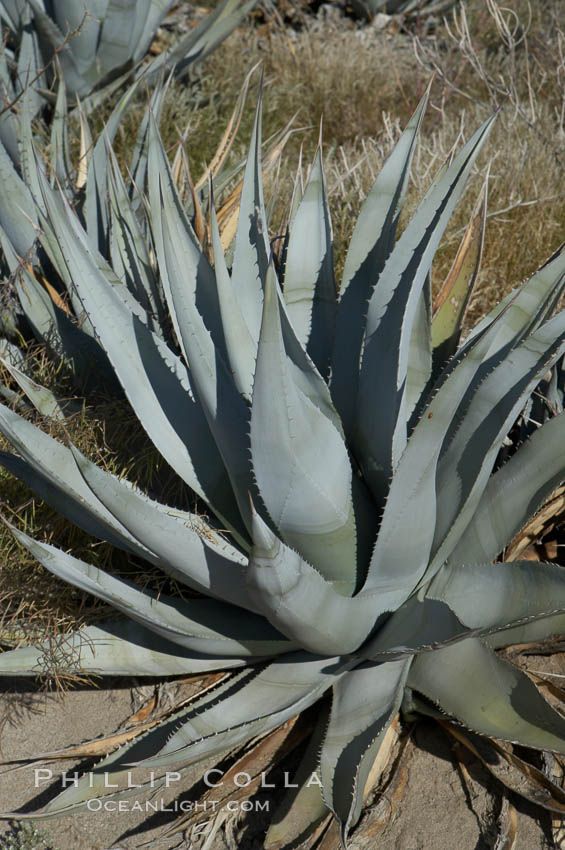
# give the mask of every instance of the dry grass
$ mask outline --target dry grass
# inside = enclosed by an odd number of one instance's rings
[[[499,104],[505,103],[434,265],[434,281],[438,288],[447,271],[490,163],[488,224],[482,269],[468,320],[472,323],[506,292],[534,271],[562,241],[565,230],[565,191],[562,184],[565,165],[565,10],[559,0],[529,4],[524,0],[506,0],[504,12],[493,0],[470,0],[457,15],[431,32],[394,32],[359,26],[327,10],[300,31],[284,29],[274,17],[265,24],[241,26],[209,59],[188,85],[174,84],[165,108],[162,127],[166,145],[172,150],[180,133],[190,126],[187,149],[193,174],[200,174],[216,147],[247,71],[260,60],[265,77],[264,136],[279,132],[296,112],[296,132],[290,139],[276,184],[272,182],[266,189],[277,194],[272,225],[275,234],[290,196],[300,147],[307,163],[316,148],[322,118],[325,163],[334,225],[336,263],[339,272],[362,200],[434,71],[436,76],[406,205],[408,216],[453,146],[461,143]],[[6,613],[0,634],[8,638],[18,622],[26,625],[26,641],[103,615],[104,607],[50,577],[5,533],[0,531],[0,602]],[[66,425],[69,435],[90,457],[113,471],[126,472],[145,484],[152,477],[162,496],[178,502],[187,495],[172,491],[172,478],[137,426],[135,418],[124,402],[98,403]],[[133,569],[126,557],[86,537],[45,506],[32,500],[28,490],[1,471],[3,509],[9,518],[17,515],[30,532],[103,566],[127,573]],[[140,95],[139,106],[124,123],[116,139],[119,155],[126,162],[145,97]],[[253,117],[253,103],[248,104],[232,159],[244,155]],[[59,379],[43,364],[42,380],[54,387]]]
[[[83,402],[82,409],[67,418],[64,423],[49,419],[32,410],[24,416],[53,437],[64,443],[69,439],[91,460],[103,468],[155,492],[179,508],[194,507],[194,500],[182,483],[151,444],[125,399],[99,396]],[[43,641],[46,636],[53,641],[60,634],[87,622],[100,621],[113,613],[113,609],[93,596],[83,593],[46,571],[3,527],[0,532],[0,642],[10,646]],[[42,501],[35,498],[26,486],[0,467],[0,510],[4,518],[42,542],[51,543],[96,566],[149,587],[155,592],[179,590],[162,573],[84,532]],[[28,356],[33,363],[36,380],[64,399],[75,395],[71,377],[55,367],[40,346],[33,346]],[[19,389],[0,366],[0,380],[15,390]],[[49,673],[57,672],[58,660],[46,652],[45,659],[50,665]],[[0,435],[0,450],[12,451],[11,445]]]

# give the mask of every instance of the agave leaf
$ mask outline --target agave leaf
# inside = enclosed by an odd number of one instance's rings
[[[131,177],[131,188],[130,192],[134,209],[139,202],[139,193],[144,187],[146,182],[149,151],[149,128],[151,115],[157,127],[161,119],[165,98],[168,88],[169,80],[165,81],[161,78],[157,80],[152,92],[150,100],[145,110],[137,132],[136,141],[131,158],[129,170]]]
[[[416,311],[410,342],[406,378],[406,410],[407,422],[416,416],[419,411],[420,405],[424,398],[424,393],[429,384],[432,374],[432,340],[430,332],[431,318],[431,278],[428,274]]]
[[[491,347],[492,338],[498,331],[494,325],[477,339],[476,343],[448,376],[428,406],[413,432],[393,478],[365,586],[369,589],[380,587],[388,592],[383,598],[391,607],[382,610],[395,610],[394,599],[404,601],[414,587],[418,573],[427,577],[441,567],[472,517],[488,480],[499,444],[519,410],[524,398],[533,388],[552,360],[557,358],[562,347],[558,339],[565,320],[563,315],[557,317],[530,337],[516,350],[504,367],[504,385],[494,389],[495,394],[504,395],[506,404],[514,403],[497,435],[493,434],[483,456],[480,478],[469,476],[470,493],[462,516],[455,510],[464,496],[460,491],[453,506],[445,497],[448,488],[453,499],[452,487],[458,481],[454,471],[457,461],[452,459],[450,468],[444,460],[451,449],[451,443],[441,459],[445,486],[438,479],[440,453],[452,426],[453,420],[470,384],[475,378]],[[449,526],[450,518],[457,515],[457,519],[439,547],[436,541],[439,527]],[[503,410],[499,407],[492,415],[494,429]],[[498,378],[496,371],[480,387],[494,384]],[[515,389],[505,395],[505,390],[512,386],[512,373],[518,376]],[[436,553],[430,563],[432,536]],[[412,529],[410,536],[404,533],[408,521]],[[486,431],[478,429],[478,436],[483,439]],[[401,600],[400,588],[405,587]]]
[[[300,745],[311,730],[311,726],[300,722],[298,717],[294,717],[267,734],[256,738],[245,748],[243,755],[232,760],[228,770],[220,775],[212,771],[214,778],[218,777],[219,782],[210,782],[210,787],[196,800],[192,810],[172,821],[162,834],[162,838],[169,838],[173,835],[189,830],[197,824],[201,817],[200,813],[215,802],[216,826],[224,820],[221,811],[225,815],[235,803],[229,801],[239,800],[243,797],[249,799],[264,783],[265,774],[270,770],[275,762],[279,762]],[[244,788],[239,784],[242,774],[247,774]]]
[[[299,159],[296,174],[294,179],[293,190],[289,205],[280,226],[280,231],[283,235],[278,251],[278,267],[284,271],[286,267],[286,260],[290,231],[296,216],[297,211],[303,198],[304,189],[302,169],[302,157],[303,153],[301,145],[299,155]]]
[[[106,148],[108,142],[112,142],[124,113],[137,92],[141,79],[129,86],[119,100],[105,125],[104,133],[100,134],[89,159],[83,213],[87,231],[92,245],[96,247],[104,257],[108,255],[109,212],[106,194],[107,188],[107,182],[108,160]]]
[[[185,342],[179,315],[195,309],[221,356],[226,358],[224,332],[221,321],[214,272],[185,213],[155,122],[151,118],[149,133],[149,189],[150,215],[161,277],[175,329],[181,345]]]
[[[460,620],[450,606],[442,600],[414,597],[409,599],[394,612],[381,629],[358,650],[357,656],[379,662],[399,659],[403,656],[432,651],[470,637],[483,635],[488,629],[479,627],[471,628]]]
[[[557,565],[546,563],[533,564],[530,560],[495,564],[447,565],[437,573],[427,592],[427,598],[440,600],[448,604],[460,620],[470,627],[499,629],[514,621],[543,618],[553,615],[565,613],[565,570]]]
[[[228,365],[224,334],[220,321],[215,278],[212,269],[183,213],[171,173],[155,128],[157,165],[151,165],[150,192],[151,207],[158,210],[153,219],[160,273],[174,326],[186,359],[190,365],[192,384],[198,396],[212,435],[224,460],[241,515],[248,529],[250,525],[248,493],[254,490],[248,454],[248,407],[238,390]]]
[[[210,433],[199,402],[192,394],[190,376],[182,361],[132,314],[117,292],[118,287],[110,286],[84,244],[85,235],[63,198],[45,193],[53,230],[62,248],[77,291],[128,397],[147,433],[163,456],[192,489],[204,498],[220,518],[236,533],[242,528],[231,491],[226,485],[225,469]]]
[[[138,0],[110,0],[103,18],[93,69],[95,77],[89,80],[91,86],[101,76],[141,59],[148,48],[154,31],[148,30],[148,23],[154,24],[156,30],[172,3],[164,5],[144,2],[141,8]],[[140,18],[147,25],[140,31],[139,24]],[[138,43],[130,41],[134,34],[140,39]],[[150,9],[153,13],[149,22],[148,18]]]
[[[2,184],[2,191],[0,195],[0,223],[18,255],[25,258],[36,240],[36,230],[33,222],[37,221],[33,201],[29,189],[19,176],[4,145],[0,141],[0,180]]]
[[[65,672],[115,676],[155,676],[188,674],[233,668],[244,665],[247,660],[230,657],[217,657],[192,653],[130,619],[106,622],[102,626],[88,626],[70,635],[61,636],[55,644],[50,643],[37,647],[31,646],[0,653],[0,671],[2,675],[18,676],[42,674],[49,659],[57,660]]]
[[[270,825],[265,836],[264,845],[265,850],[274,850],[287,844],[304,840],[322,819],[329,814],[321,792],[318,770],[319,764],[319,753],[323,740],[330,712],[322,705],[314,730],[309,740],[292,781],[296,788],[286,793],[284,799],[270,819]]]
[[[256,674],[241,673],[221,684],[156,728],[151,730],[104,759],[92,771],[67,788],[46,807],[45,816],[72,810],[79,811],[87,800],[107,793],[110,785],[127,783],[136,768],[164,767],[170,764],[184,766],[237,745],[250,738],[274,728],[312,704],[347,668],[347,662],[336,663],[337,659],[320,659],[304,653],[291,653]]]
[[[72,406],[71,402],[60,399],[51,391],[47,388],[42,386],[29,377],[25,372],[19,369],[4,358],[0,356],[0,364],[6,368],[9,373],[26,395],[38,412],[47,417],[62,421],[72,412]]]
[[[411,334],[421,292],[440,239],[463,189],[464,184],[495,118],[491,117],[475,133],[446,170],[432,185],[386,261],[369,301],[362,362],[359,377],[356,421],[352,437],[354,450],[359,458],[368,481],[377,498],[382,498],[386,492],[388,481],[406,444],[406,382]],[[387,405],[382,404],[382,398],[387,398]]]
[[[244,177],[233,188],[217,213],[222,240],[222,244],[227,258],[233,259],[234,248],[233,243],[238,228],[240,211],[239,204],[243,187]],[[286,127],[274,139],[267,150],[262,171],[262,178],[276,166],[279,161],[285,146],[292,133],[291,127],[296,116],[292,116]],[[223,172],[214,180],[214,190],[218,193],[228,186],[234,178],[246,164],[247,160],[243,159],[232,167]],[[205,197],[206,189],[202,189],[202,193]],[[270,140],[266,140],[266,146]]]
[[[81,77],[87,73],[95,56],[99,42],[103,16],[108,3],[104,0],[88,0],[88,4],[83,0],[79,2],[64,2],[60,0],[52,5],[52,16],[60,32],[67,38],[71,54]]]
[[[33,122],[32,102],[29,94],[29,90],[25,89],[21,101],[20,151],[21,169],[21,173],[28,192],[34,199],[41,198],[39,187],[39,181],[37,175],[38,168],[41,167],[37,162],[34,154],[33,133],[32,121]],[[30,216],[32,221],[35,222],[35,216]],[[24,211],[29,215],[31,214],[24,208]]]
[[[229,747],[233,747],[254,736],[269,731],[310,706],[355,664],[350,660],[315,656],[301,651],[287,654],[267,666],[242,687],[219,703],[214,699],[209,699],[209,705],[176,731],[157,755],[140,763],[145,767],[160,767],[181,761],[185,764],[219,753]]]
[[[148,50],[160,24],[174,4],[172,0],[146,0],[143,12],[136,11],[133,16],[132,25],[129,29],[130,34],[129,39],[128,53],[136,63],[144,57]]]
[[[482,640],[485,644],[494,649],[498,649],[520,644],[538,644],[550,638],[562,636],[565,632],[565,614],[558,614],[534,620],[494,633],[486,635]]]
[[[286,307],[283,298],[278,297],[278,306],[284,346],[287,357],[287,364],[297,387],[312,404],[316,406],[343,438],[343,429],[341,420],[333,404],[328,385],[297,338],[286,311]],[[277,293],[280,292],[273,265],[268,273],[267,280],[272,278]]]
[[[458,352],[456,359],[464,357],[480,336],[488,330],[492,338],[489,367],[491,368],[502,359],[507,351],[540,326],[552,313],[565,287],[565,252],[563,244],[521,287],[510,292],[487,316],[482,319],[468,336]]]
[[[21,4],[16,0],[3,0],[0,4],[0,15],[2,19],[9,27],[12,31],[16,32],[21,26]]]
[[[424,414],[414,429],[392,479],[379,532],[373,551],[363,591],[381,590],[380,612],[393,611],[408,598],[427,567],[435,529],[437,508],[436,479],[438,459],[453,417],[467,389],[489,348],[490,342],[488,336],[483,335],[469,354],[447,378],[427,407]],[[406,534],[406,527],[411,528],[411,534]]]
[[[320,148],[318,148],[305,190],[291,227],[286,256],[284,283],[284,296],[288,315],[298,339],[308,352],[321,375],[327,377],[334,330],[337,292],[333,266],[333,238]]]
[[[446,559],[473,516],[486,486],[501,442],[518,414],[524,402],[544,373],[565,352],[565,313],[561,313],[533,333],[507,356],[503,363],[490,372],[478,388],[451,442],[438,463],[437,480],[438,516],[433,545],[433,555],[428,574],[433,573]]]
[[[224,0],[191,32],[184,37],[178,40],[172,49],[161,54],[149,63],[147,74],[151,77],[160,72],[163,66],[169,69],[174,68],[177,75],[182,74],[187,66],[196,61],[201,61],[225,39],[255,5],[256,0],[250,0],[244,4],[241,0]]]
[[[32,115],[36,115],[40,108],[41,100],[37,90],[42,84],[42,71],[43,63],[40,56],[38,34],[31,25],[31,13],[29,7],[25,6],[23,12],[22,29],[17,62],[17,72],[18,80],[17,85],[21,91],[25,91],[25,96],[29,99]]]
[[[51,168],[54,175],[62,185],[66,185],[70,178],[71,170],[71,165],[69,148],[66,89],[64,79],[60,76],[57,92],[57,98],[54,110],[51,128]]]
[[[550,316],[565,285],[565,254],[560,248],[521,288],[513,291],[481,322],[477,326],[453,358],[441,377],[440,385],[448,374],[461,364],[475,345],[485,335],[489,341],[489,347],[483,363],[474,376],[469,379],[466,397],[460,406],[459,416],[455,418],[448,441],[457,429],[459,420],[468,406],[475,390],[482,382],[485,376],[497,365],[502,362],[509,351],[540,326],[543,321]]]
[[[172,572],[190,587],[239,606],[255,610],[244,584],[244,566],[246,558],[195,515],[177,511],[147,497],[127,482],[103,471],[85,458],[73,448],[73,455],[82,475],[92,491],[130,533],[145,546],[156,553],[161,562],[160,567],[168,572]]]
[[[297,549],[301,556],[330,580],[339,582],[340,593],[350,594],[357,583],[355,525],[351,495],[352,471],[347,451],[340,434],[330,420],[300,389],[288,364],[281,325],[278,288],[273,269],[270,265],[266,283],[263,315],[252,401],[250,438],[253,469],[261,497],[271,518],[285,542]]]
[[[0,456],[1,464],[19,477],[51,505],[84,530],[119,547],[154,562],[154,556],[145,547],[140,545],[91,492],[78,472],[71,452],[32,424],[4,406],[0,404],[0,431],[18,451],[21,458],[2,452]]]
[[[94,382],[98,385],[103,385],[110,393],[115,394],[121,390],[105,353],[96,340],[80,328],[53,301],[34,276],[24,266],[20,266],[20,275],[15,284],[18,297],[24,313],[37,338],[44,342],[57,358],[69,365],[82,388],[86,388]]]
[[[251,398],[257,351],[257,345],[251,338],[248,327],[235,294],[225,260],[213,200],[213,193],[210,189],[210,225],[212,246],[214,258],[214,267],[219,307],[229,363],[237,389],[249,402]]]
[[[77,95],[77,106],[76,106],[80,127],[80,142],[79,159],[77,167],[77,174],[75,182],[76,189],[83,189],[86,184],[88,172],[88,168],[94,146],[90,129],[87,118],[81,103]]]
[[[0,96],[4,105],[1,110],[0,121],[0,140],[8,152],[15,166],[19,166],[20,154],[19,156],[18,133],[20,124],[19,119],[12,109],[8,108],[11,103],[15,101],[16,96],[13,86],[8,67],[5,45],[3,41],[0,45]]]
[[[525,561],[499,564],[448,564],[439,571],[423,598],[418,595],[412,597],[399,607],[381,629],[357,652],[360,656],[377,660],[435,650],[470,637],[482,636],[492,645],[491,636],[495,635],[496,645],[505,646],[513,641],[505,636],[511,632],[513,636],[518,629],[540,622],[540,634],[555,634],[555,625],[565,622],[565,603],[564,599],[565,573],[554,564],[535,564]]]
[[[33,144],[32,136],[28,129],[23,135],[22,156],[22,166],[28,183],[31,188],[35,208],[33,217],[39,221],[39,240],[53,266],[65,285],[71,304],[80,324],[80,329],[91,337],[95,335],[91,324],[83,310],[62,252],[57,235],[54,231],[50,221],[46,216],[47,208],[46,197],[55,197],[55,192],[46,178],[41,159]]]
[[[565,752],[565,718],[559,714],[545,701],[529,678],[523,673],[497,656],[476,637],[433,652],[421,654],[412,662],[407,681],[408,686],[423,694],[473,731],[492,737],[515,742],[538,749],[546,749],[557,752]]]
[[[162,335],[160,330],[164,317],[164,309],[161,301],[158,284],[152,266],[147,243],[135,214],[113,150],[108,143],[107,152],[111,166],[108,172],[108,188],[110,203],[110,252],[113,267],[119,278],[124,281],[133,295],[148,315],[150,329]]]
[[[342,838],[344,846],[349,828],[357,822],[361,812],[364,787],[377,753],[388,727],[398,712],[404,691],[404,686],[410,663],[410,658],[379,664],[370,664],[357,667],[333,686],[333,699],[329,724],[321,752],[321,773],[325,800],[340,822]]]
[[[449,561],[455,563],[470,563],[493,560],[510,542],[523,526],[565,478],[565,414],[560,414],[537,429],[509,460],[490,478],[471,521],[453,551]]]
[[[53,54],[57,56],[65,79],[68,91],[82,94],[84,83],[68,39],[61,31],[54,20],[48,15],[37,0],[26,0],[33,13],[33,24],[40,38],[49,45]],[[83,11],[81,19],[85,16]]]
[[[134,791],[137,795],[143,788],[143,781],[147,789],[153,786],[147,781],[147,771],[139,772],[133,765],[159,751],[165,744],[175,729],[212,700],[216,700],[240,687],[249,681],[250,675],[248,671],[236,673],[224,680],[211,691],[212,695],[207,692],[169,717],[162,723],[120,747],[95,765],[93,769],[68,786],[65,790],[47,804],[44,810],[34,813],[34,817],[45,818],[54,817],[64,813],[75,813],[86,809],[87,801],[94,798],[121,799]],[[159,779],[155,771],[155,786],[159,788]],[[137,784],[135,789],[131,788],[132,783]]]
[[[157,634],[192,651],[224,657],[268,656],[294,649],[293,643],[285,639],[261,617],[216,600],[200,599],[189,602],[140,589],[133,583],[110,575],[48,544],[39,543],[7,523],[17,538],[49,571],[72,584],[102,599]]]
[[[345,262],[337,314],[331,378],[332,396],[344,424],[344,430],[349,436],[354,420],[358,389],[358,377],[367,310],[367,302],[394,244],[395,234],[403,199],[407,188],[410,169],[423,116],[429,95],[428,88],[405,130],[384,165],[363,205],[354,229]]]
[[[342,588],[326,581],[324,577],[301,558],[299,554],[282,544],[254,510],[253,515],[253,545],[245,578],[252,598],[258,608],[277,629],[304,648],[314,653],[330,655],[337,653],[345,655],[352,652],[364,641],[374,625],[374,601],[369,596],[350,598],[342,595]]]
[[[441,367],[442,363],[455,353],[459,340],[461,322],[478,274],[483,249],[487,207],[488,175],[450,270],[434,303],[434,311],[431,326],[432,343],[436,365]]]
[[[241,196],[234,258],[232,268],[232,283],[242,313],[246,320],[251,337],[255,342],[259,339],[263,293],[263,283],[265,279],[270,253],[267,223],[263,195],[261,161],[261,93],[258,100],[254,127],[250,143]]]
[[[135,316],[145,324],[149,322],[147,313],[132,294],[125,284],[119,279],[114,270],[91,242],[79,223],[77,218],[71,211],[70,204],[66,201],[62,203],[57,197],[57,192],[51,189],[44,174],[38,168],[37,175],[42,199],[45,206],[45,212],[38,210],[38,215],[42,228],[42,234],[47,236],[50,246],[56,246],[60,260],[56,268],[61,270],[76,313],[80,315],[82,310],[82,305],[77,288],[74,284],[74,277],[62,250],[60,236],[53,227],[53,211],[66,209],[69,220],[73,222],[76,235],[82,250],[96,266],[106,280]],[[82,322],[88,321],[88,317],[81,318]],[[65,196],[60,192],[61,197]]]

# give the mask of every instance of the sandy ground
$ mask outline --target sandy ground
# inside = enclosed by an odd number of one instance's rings
[[[362,818],[360,829],[352,836],[351,850],[452,850],[500,850],[508,845],[498,845],[496,824],[500,806],[500,788],[473,757],[466,758],[463,771],[457,764],[452,745],[433,721],[421,720],[412,729],[410,743],[400,765],[403,792],[398,801],[376,796]],[[0,742],[3,760],[49,751],[117,730],[139,705],[139,691],[117,687],[101,690],[85,687],[60,696],[37,693],[32,686],[14,680],[0,684],[2,697]],[[214,813],[204,813],[190,837],[181,833],[161,841],[159,835],[178,815],[166,811],[159,814],[130,812],[93,812],[35,823],[50,838],[53,850],[128,850],[148,846],[163,850],[182,848],[194,850],[254,850],[262,847],[266,815],[238,812],[219,825]],[[33,809],[42,805],[60,789],[60,781],[41,781],[46,773],[35,774],[36,769],[46,770],[46,765],[30,764],[10,771],[5,764],[0,769],[0,806],[1,810]],[[552,846],[548,839],[549,816],[536,821],[542,810],[520,806],[517,839],[512,850],[541,850]],[[191,797],[191,792],[208,765],[198,766],[185,773],[181,781],[158,793],[165,809]],[[371,828],[387,807],[388,826],[376,836]],[[86,766],[77,762],[64,763],[67,777]],[[0,820],[0,850],[10,828],[10,822]],[[60,768],[50,763],[55,778]],[[215,835],[210,834],[214,825],[219,826]]]

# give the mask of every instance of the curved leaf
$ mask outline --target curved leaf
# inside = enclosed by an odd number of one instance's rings
[[[49,571],[74,585],[95,595],[157,634],[192,651],[221,656],[268,656],[294,649],[293,643],[283,638],[261,617],[215,600],[199,599],[188,602],[161,594],[157,596],[146,589],[142,591],[133,583],[110,575],[48,544],[39,543],[7,523],[16,537]]]
[[[342,842],[345,846],[348,829],[357,822],[361,812],[365,784],[386,730],[399,709],[404,691],[404,685],[410,664],[410,658],[379,664],[367,664],[351,671],[333,686],[333,699],[329,724],[321,752],[321,772],[325,802],[341,822]]]
[[[229,657],[217,657],[188,652],[185,648],[160,636],[131,620],[106,622],[101,626],[88,626],[73,634],[62,636],[55,641],[39,647],[31,646],[0,653],[0,676],[13,676],[36,675],[44,672],[46,663],[59,662],[63,672],[115,676],[149,676],[182,675],[234,668],[246,664],[248,659]]]
[[[565,414],[560,414],[537,429],[509,460],[490,478],[471,521],[450,556],[449,561],[453,563],[471,563],[492,560],[500,554],[504,548],[565,478]]]
[[[448,168],[436,178],[384,265],[369,301],[361,367],[359,374],[359,390],[352,444],[370,486],[378,499],[385,495],[390,477],[406,444],[407,436],[406,382],[411,335],[421,293],[440,239],[461,194],[466,180],[492,125],[494,115],[477,130]]]
[[[510,741],[535,748],[565,753],[565,718],[559,714],[544,700],[535,686],[526,675],[497,656],[478,639],[473,638],[433,652],[420,655],[412,662],[407,681],[408,686],[426,696],[473,731],[492,737]]]
[[[298,550],[304,559],[321,572],[327,579],[338,582],[342,593],[351,593],[356,583],[356,554],[355,521],[351,496],[352,473],[347,450],[339,433],[318,407],[296,386],[285,350],[281,325],[278,288],[271,265],[266,282],[263,314],[252,400],[250,440],[253,469],[261,497],[273,522],[286,542]]]
[[[158,755],[142,762],[145,767],[159,767],[181,761],[185,764],[220,752],[229,747],[233,747],[254,736],[269,731],[310,706],[354,665],[353,661],[326,657],[322,658],[307,653],[296,652],[285,655],[262,670],[243,687],[220,702],[210,699],[210,704],[172,735]]]

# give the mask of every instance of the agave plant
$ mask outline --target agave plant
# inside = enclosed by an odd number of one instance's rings
[[[392,151],[362,208],[350,244],[339,290],[334,277],[331,224],[319,149],[304,190],[298,181],[281,264],[275,263],[269,241],[261,178],[259,107],[244,178],[233,263],[227,265],[212,204],[210,212],[212,264],[184,212],[155,121],[149,116],[146,215],[175,337],[159,333],[159,316],[116,276],[67,201],[36,164],[31,189],[42,244],[73,293],[141,423],[156,447],[190,489],[208,505],[209,518],[169,508],[162,500],[97,467],[72,446],[59,443],[7,407],[0,405],[0,430],[18,454],[1,453],[2,464],[83,529],[158,567],[190,590],[189,597],[151,593],[13,528],[14,535],[50,572],[112,604],[125,618],[85,628],[68,639],[76,669],[100,674],[155,675],[233,669],[231,676],[162,723],[105,757],[90,774],[47,804],[43,816],[80,812],[92,798],[127,789],[127,771],[180,769],[266,733],[331,694],[331,709],[321,717],[297,774],[302,777],[282,833],[292,843],[329,809],[340,823],[343,844],[360,815],[365,783],[389,725],[403,704],[412,707],[422,698],[476,733],[565,753],[565,718],[544,700],[528,676],[497,655],[496,648],[565,632],[565,573],[559,565],[498,561],[505,545],[565,476],[563,413],[546,422],[494,473],[501,444],[534,387],[565,351],[565,311],[551,316],[565,285],[565,254],[561,251],[482,321],[459,347],[452,345],[458,331],[432,334],[428,273],[438,244],[492,123],[490,118],[438,174],[399,238],[396,231],[427,95]],[[0,673],[25,676],[41,668],[42,648],[23,647],[0,656]],[[318,771],[322,792],[306,793],[307,779]],[[266,844],[281,840],[281,823],[272,825]]]
[[[2,55],[2,82],[9,102],[30,84],[49,97],[49,87],[55,76],[53,60],[57,61],[69,95],[85,98],[96,92],[106,97],[140,72],[139,65],[146,55],[158,28],[173,5],[172,0],[128,0],[124,3],[112,3],[107,0],[1,0],[0,17],[9,30],[15,46],[14,56]],[[164,69],[182,72],[191,64],[204,58],[237,26],[254,4],[255,0],[224,0],[202,22],[174,44],[172,48],[153,59],[147,72],[152,77]],[[11,80],[6,59],[11,61],[14,72]],[[101,100],[99,95],[91,105]]]

